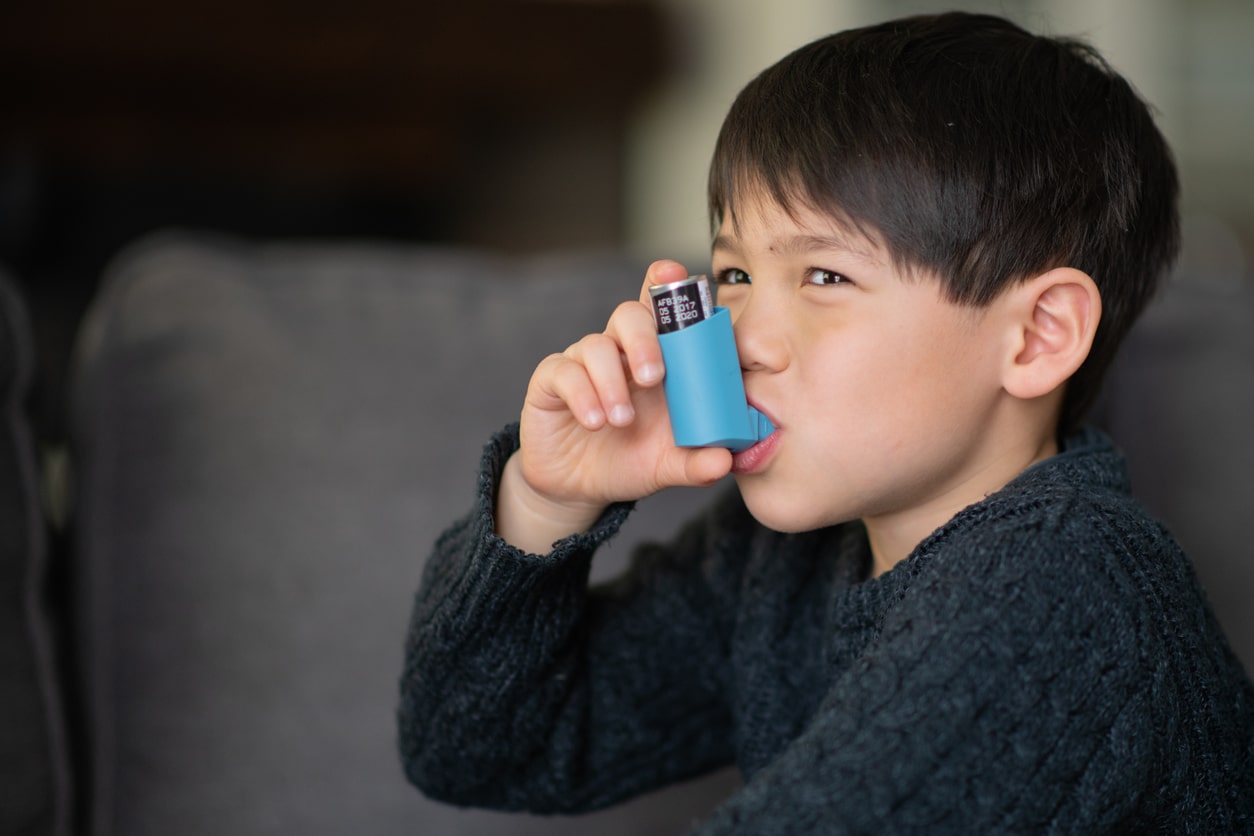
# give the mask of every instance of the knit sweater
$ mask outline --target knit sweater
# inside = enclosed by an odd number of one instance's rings
[[[549,555],[522,554],[495,535],[492,511],[500,472],[518,442],[515,427],[494,439],[485,453],[476,508],[442,535],[424,571],[408,636],[399,715],[402,757],[409,779],[430,796],[457,804],[553,813],[589,811],[732,762],[744,775],[744,786],[696,828],[699,834],[1134,832],[1237,834],[1254,832],[1254,689],[1219,628],[1188,562],[1168,533],[1131,498],[1122,459],[1106,437],[1091,430],[1069,439],[1062,453],[1029,469],[1007,487],[957,514],[891,570],[872,580],[866,531],[858,522],[800,535],[775,534],[756,523],[732,490],[667,546],[643,546],[622,578],[589,588],[589,561],[632,509],[612,506],[591,531],[559,541]]]

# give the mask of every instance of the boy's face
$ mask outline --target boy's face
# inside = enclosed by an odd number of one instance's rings
[[[865,519],[874,549],[891,541],[912,546],[964,507],[1005,484],[987,479],[1006,450],[991,428],[1002,424],[993,417],[1005,404],[998,377],[1007,348],[1007,332],[989,310],[955,306],[944,299],[937,278],[922,272],[903,275],[880,246],[843,228],[827,216],[799,206],[791,215],[773,201],[751,197],[737,205],[737,223],[725,220],[713,247],[713,274],[718,283],[719,303],[731,309],[748,397],[780,429],[771,438],[736,456],[734,472],[749,509],[760,522],[779,531],[803,531],[854,519]]]

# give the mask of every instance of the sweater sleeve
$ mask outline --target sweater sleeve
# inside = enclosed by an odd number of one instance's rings
[[[1071,538],[1033,522],[956,545],[968,553],[944,567],[931,566],[905,588],[882,577],[857,594],[895,596],[898,601],[850,604],[886,613],[880,635],[850,669],[837,677],[803,733],[761,770],[699,830],[699,834],[777,834],[1057,832],[1108,832],[1126,827],[1147,804],[1146,787],[1154,787],[1152,747],[1163,745],[1151,728],[1154,670],[1132,581],[1112,569],[1101,539],[1090,535]]]
[[[631,509],[624,505],[611,507],[591,531],[557,542],[549,555],[524,554],[495,535],[492,510],[501,468],[518,443],[515,429],[498,436],[485,452],[477,508],[442,535],[424,570],[407,640],[399,716],[402,757],[409,779],[431,797],[463,805],[551,812],[589,811],[729,762],[729,713],[723,699],[726,658],[721,619],[731,617],[733,581],[709,570],[707,532],[720,529],[727,521],[690,526],[674,549],[642,549],[625,577],[600,589],[588,590],[589,565],[596,548],[612,536]]]

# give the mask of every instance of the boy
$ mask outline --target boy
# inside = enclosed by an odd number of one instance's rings
[[[1130,497],[1120,457],[1107,439],[1080,423],[1114,350],[1168,268],[1177,250],[1176,177],[1171,157],[1144,104],[1090,49],[1033,35],[995,17],[951,14],[907,19],[820,39],[766,70],[741,93],[728,114],[711,165],[712,267],[721,302],[732,310],[747,396],[777,429],[746,451],[674,448],[660,386],[664,368],[647,301],[648,287],[684,278],[682,265],[655,262],[639,300],[618,307],[604,330],[541,362],[531,380],[520,421],[487,447],[478,508],[441,537],[424,575],[408,643],[400,717],[406,772],[429,795],[458,803],[553,812],[593,809],[734,761],[746,784],[697,829],[701,833],[1251,832],[1254,827],[1254,689],[1219,630],[1186,560],[1168,534]],[[731,471],[738,486],[668,546],[643,549],[623,579],[588,590],[589,560],[640,498],[672,485],[708,485]]]

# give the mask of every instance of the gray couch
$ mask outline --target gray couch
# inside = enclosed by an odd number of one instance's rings
[[[16,486],[4,540],[4,734],[0,833],[69,833],[75,819],[99,836],[166,834],[679,834],[737,785],[730,770],[587,817],[552,819],[459,810],[430,802],[406,785],[398,763],[393,721],[405,623],[426,551],[443,526],[470,504],[479,449],[490,433],[516,415],[529,372],[541,356],[602,325],[616,301],[635,295],[645,263],[610,252],[510,258],[446,249],[311,243],[254,244],[202,235],[166,234],[143,242],[117,258],[81,334],[73,384],[72,623],[73,670],[57,670],[48,638],[56,628],[35,584],[45,561],[34,495],[34,455],[19,425],[27,352],[21,325],[6,330],[17,371],[5,374],[8,472]],[[1120,361],[1100,418],[1126,447],[1139,489],[1191,550],[1238,648],[1254,670],[1254,549],[1238,529],[1254,509],[1254,369],[1254,291],[1181,281],[1154,307]],[[698,491],[649,500],[596,566],[599,578],[620,570],[632,540],[665,535],[703,498]],[[72,747],[67,718],[80,717],[83,746]],[[0,300],[22,320],[11,293]]]

